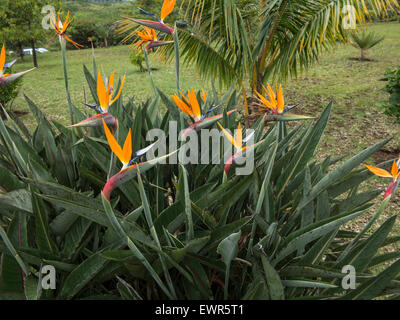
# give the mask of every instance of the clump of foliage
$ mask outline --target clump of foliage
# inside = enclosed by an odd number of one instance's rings
[[[399,238],[390,236],[396,217],[390,217],[374,231],[358,237],[356,232],[346,231],[341,226],[368,212],[381,190],[359,191],[361,183],[371,177],[371,172],[358,166],[386,144],[388,140],[377,143],[349,159],[329,157],[319,163],[314,156],[332,111],[329,104],[318,120],[289,129],[282,121],[265,128],[262,118],[254,124],[255,138],[262,142],[255,150],[255,169],[249,176],[235,176],[234,171],[224,180],[224,165],[145,164],[113,193],[109,203],[102,199],[101,191],[109,175],[117,172],[102,130],[93,128],[86,132],[79,128],[72,130],[54,120],[50,121],[30,99],[25,98],[38,124],[32,135],[21,122],[11,117],[8,125],[0,120],[1,153],[0,158],[0,251],[2,255],[0,294],[1,298],[52,299],[113,298],[122,299],[302,299],[369,299],[382,296],[398,297],[400,262],[398,253],[382,253],[382,249],[398,242]],[[135,151],[146,146],[146,132],[157,127],[168,133],[168,121],[176,120],[182,129],[188,126],[169,97],[157,91],[168,111],[164,116],[159,113],[157,100],[137,105],[131,100],[124,104],[121,97],[112,107],[112,113],[119,120],[118,137],[126,137],[128,130],[132,129]],[[238,105],[239,95],[231,89],[221,98],[217,95],[208,98],[211,104],[224,106],[223,128],[236,129],[235,114],[227,114]],[[57,289],[50,291],[37,290],[40,267],[46,264],[54,265],[57,271]],[[341,287],[342,267],[350,264],[357,269],[357,289],[348,291]],[[96,82],[92,74],[85,68],[85,74],[90,88],[95,88]],[[79,110],[74,109],[76,120],[86,119]],[[94,100],[98,99],[95,90],[91,90]],[[376,266],[380,266],[380,274],[375,274]]]
[[[242,88],[243,102],[247,101],[245,88],[250,87],[253,94],[255,89],[260,93],[263,84],[272,79],[279,80],[298,75],[300,71],[310,66],[325,49],[334,47],[337,42],[347,42],[348,34],[346,27],[346,15],[338,14],[343,8],[343,1],[328,2],[324,1],[284,0],[275,1],[235,0],[230,1],[200,0],[196,1],[181,0],[181,19],[186,22],[178,25],[180,36],[181,53],[184,63],[197,66],[202,75],[209,79],[215,79],[228,86],[236,83]],[[397,0],[368,0],[364,6],[357,0],[351,0],[345,3],[353,7],[357,22],[363,24],[368,18],[377,14],[384,14],[386,9],[397,5]],[[137,27],[136,23],[125,19],[123,27],[125,32],[130,30],[132,36]],[[173,61],[174,51],[173,46],[166,46],[159,52]],[[143,8],[155,12],[154,8]],[[247,80],[249,85],[245,86]]]
[[[145,63],[145,58],[142,50],[131,50],[129,58],[130,58],[130,62],[135,65],[139,68],[140,72],[145,72],[146,70],[143,66],[144,61]]]
[[[394,117],[399,124],[400,122],[400,65],[395,69],[391,70],[387,69],[385,74],[381,81],[388,81],[384,89],[389,95],[389,102],[384,102],[378,103],[378,105],[384,109],[385,114],[389,116]]]
[[[74,22],[70,29],[70,36],[77,42],[87,47],[91,47],[93,42],[94,47],[104,47],[119,45],[123,37],[118,36],[114,31],[114,26],[115,21],[119,20],[121,16],[131,15],[134,8],[131,3],[115,2],[105,2],[99,3],[76,1],[67,1],[69,2],[64,2],[63,7],[65,11],[69,10],[74,17]]]
[[[8,85],[1,88],[0,89],[0,104],[4,106],[3,107],[7,108],[11,106],[10,105],[18,95],[22,84],[22,78],[18,78],[18,79]],[[9,70],[11,74],[12,72],[13,71]]]
[[[236,115],[241,97],[233,87],[220,96],[214,87],[212,93],[188,91],[188,98],[168,97],[152,82],[155,98],[137,105],[132,98],[124,102],[121,92],[125,78],[114,87],[114,72],[105,84],[94,60],[92,73],[84,66],[84,72],[95,105],[88,105],[99,114],[88,119],[72,102],[69,94],[65,39],[61,45],[68,102],[73,126],[66,127],[55,120],[49,121],[34,102],[25,98],[38,124],[32,134],[11,112],[7,123],[0,119],[0,240],[1,267],[0,297],[28,299],[93,299],[108,298],[132,300],[157,299],[264,299],[371,299],[379,297],[399,298],[400,253],[384,251],[390,246],[398,244],[399,238],[390,236],[397,216],[388,218],[374,230],[369,230],[392,198],[399,176],[398,165],[393,165],[391,173],[382,170],[389,162],[368,169],[359,166],[391,139],[379,142],[351,157],[327,158],[319,162],[315,156],[331,113],[332,104],[327,105],[318,119],[293,115],[285,108],[282,88],[277,89],[277,97],[269,90],[270,101],[263,102],[272,107],[251,126],[255,145],[242,147],[248,137],[236,132],[234,139],[225,132],[239,128]],[[216,154],[217,147],[196,153],[196,161],[186,164],[167,160],[181,152],[186,153],[184,139],[200,137],[199,128],[222,128],[225,135],[235,146],[237,153],[254,151],[254,166],[248,175],[235,175],[238,164],[232,161],[225,167],[224,152]],[[380,207],[361,232],[346,231],[343,226],[369,211],[382,190],[364,190],[362,183],[371,177],[370,171],[394,179]],[[147,135],[152,128],[165,133],[163,144],[171,147],[170,154],[147,161],[130,159],[148,146]],[[57,271],[56,290],[44,291],[40,285],[42,265],[53,265]],[[356,287],[349,291],[342,286],[343,268],[349,265],[356,269]],[[178,30],[173,32],[176,67],[177,93],[181,94]],[[168,127],[173,122],[184,141],[178,145],[177,136]],[[287,126],[285,122],[300,119],[307,121],[295,126]],[[116,162],[110,147],[123,164],[123,170]],[[222,110],[222,115],[210,116],[216,108]],[[114,133],[107,129],[106,119],[112,124]],[[213,160],[206,164],[202,160],[207,154]],[[160,113],[160,103],[164,104],[167,113]],[[124,137],[129,137],[121,147]]]
[[[370,49],[378,44],[382,41],[383,41],[385,37],[384,36],[380,36],[376,34],[373,32],[369,32],[364,29],[364,30],[357,32],[352,33],[350,43],[356,48],[360,50],[360,56],[359,60],[364,61],[369,60],[366,56],[366,51]]]

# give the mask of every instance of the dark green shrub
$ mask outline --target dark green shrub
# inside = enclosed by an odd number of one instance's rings
[[[255,168],[249,176],[235,176],[233,169],[225,180],[224,164],[144,164],[130,169],[130,178],[113,191],[109,201],[102,197],[101,191],[109,176],[118,173],[102,130],[71,130],[56,121],[49,121],[35,104],[27,98],[28,104],[38,124],[32,135],[20,121],[0,122],[0,186],[0,252],[2,256],[0,298],[7,298],[12,294],[22,299],[74,299],[95,298],[140,299],[223,299],[227,293],[229,299],[368,299],[385,296],[398,299],[400,264],[398,252],[385,253],[387,246],[398,244],[399,238],[390,236],[396,217],[390,217],[377,230],[360,233],[344,230],[343,225],[370,211],[381,190],[360,191],[360,184],[373,175],[360,165],[390,140],[379,142],[349,159],[329,157],[320,162],[314,158],[331,112],[331,103],[314,123],[288,128],[283,121],[266,128],[261,118],[254,125],[256,141],[261,142],[255,150]],[[184,130],[190,122],[182,117],[171,99],[159,91],[161,100],[136,105],[132,99],[123,104],[121,99],[112,106],[112,112],[119,122],[117,135],[121,142],[132,129],[136,151],[146,146],[146,133],[158,127],[168,135],[168,123],[173,119]],[[221,123],[224,128],[237,129],[236,115],[226,112],[236,108],[240,98],[232,88],[221,98],[216,94],[207,98],[207,103],[220,106],[225,110]],[[58,280],[56,291],[36,291],[40,267],[46,264],[55,265]],[[352,265],[356,270],[356,290],[347,290],[342,287],[342,267]],[[85,70],[90,89],[97,88],[92,74]],[[162,101],[169,112],[162,115],[158,101]],[[73,109],[78,121],[86,118],[79,110]],[[21,267],[27,276],[22,282]],[[95,90],[91,90],[94,100],[98,99]]]
[[[363,31],[356,32],[351,34],[351,38],[350,43],[356,48],[360,50],[360,58],[358,58],[362,61],[369,60],[366,56],[366,52],[370,49],[378,44],[384,40],[384,37],[378,35],[373,32],[368,32],[365,30],[361,30]]]
[[[133,49],[135,50],[131,50],[129,58],[130,58],[130,62],[138,67],[141,72],[143,72],[146,70],[143,66],[143,64],[145,61],[143,51]]]
[[[0,89],[0,102],[3,106],[7,108],[9,105],[9,103],[13,101],[18,95],[20,88],[22,84],[22,78],[19,78],[10,84],[1,88]]]
[[[8,85],[1,88],[0,89],[0,102],[3,106],[7,108],[9,103],[13,101],[18,95],[20,88],[22,84],[22,78],[18,78],[18,79]],[[10,69],[8,69],[6,73],[12,74],[13,72],[11,67]],[[9,58],[7,54],[6,61],[11,61],[10,56]]]
[[[381,107],[382,107],[386,115],[396,118],[396,122],[400,123],[400,64],[396,69],[392,70],[386,70],[384,77],[380,81],[386,81],[387,83],[384,89],[385,92],[389,93],[389,98],[388,102],[383,102],[376,104]]]

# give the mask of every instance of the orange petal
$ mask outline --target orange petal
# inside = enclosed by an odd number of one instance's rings
[[[270,85],[267,82],[267,86],[268,88],[267,93],[272,104],[273,103],[275,106],[276,104],[276,97],[274,92]]]
[[[188,98],[180,91],[179,92],[183,98],[186,102],[188,106],[190,106],[190,102]],[[189,96],[189,92],[190,92],[188,89],[188,94]]]
[[[240,146],[237,145],[235,140],[229,132],[223,128],[221,124],[218,121],[218,124],[221,129],[226,137],[232,144],[236,149],[240,149],[242,148],[241,144]]]
[[[365,167],[371,171],[373,173],[378,176],[382,177],[386,177],[393,178],[391,174],[387,171],[383,169],[368,165],[365,165]]]
[[[186,114],[193,118],[194,116],[192,111],[189,106],[176,95],[175,95],[172,97],[176,105]]]
[[[97,93],[100,105],[103,109],[104,110],[108,109],[109,106],[108,103],[105,86],[104,85],[103,79],[101,75],[100,71],[98,72],[97,83]]]
[[[108,80],[107,87],[106,95],[107,99],[107,101],[110,101],[111,99],[112,92],[113,88],[115,73],[114,71],[110,76]]]
[[[122,92],[123,87],[125,82],[126,77],[124,74],[123,80],[122,80],[120,88],[118,93],[111,102],[110,105],[111,106],[114,102],[118,100]]]
[[[119,159],[122,163],[124,163],[125,157],[124,158],[124,153],[120,146],[112,134],[105,122],[104,119],[102,119],[104,128],[108,143],[110,147],[113,152]]]
[[[157,35],[155,30],[153,29],[151,29],[151,32],[152,40],[155,41],[157,40]]]
[[[275,109],[271,103],[272,102],[269,102],[266,98],[256,91],[255,91],[258,96],[263,104],[264,104],[264,106],[268,108]]]
[[[188,92],[188,97],[190,101],[190,105],[192,109],[194,116],[198,119],[202,118],[201,117],[201,110],[195,93],[193,89],[190,89],[192,90]]]
[[[281,84],[279,87],[279,89],[277,89],[277,101],[278,109],[279,113],[283,113],[284,109],[285,109],[284,104],[284,98]]]
[[[236,146],[239,146],[239,149],[243,148],[242,147],[242,131],[240,121],[238,127],[238,128],[236,132],[235,138]]]
[[[3,45],[0,56],[0,74],[2,74],[4,68],[6,56],[5,48],[4,43]]]
[[[208,101],[207,100],[208,95],[207,91],[203,90],[202,89],[201,97],[204,102]]]
[[[67,17],[66,18],[63,26],[62,33],[66,33],[65,32],[67,29],[70,23],[71,22],[67,20],[69,20],[69,16],[70,12],[68,10],[67,15]]]
[[[143,39],[147,40],[147,35],[144,33],[138,30],[135,31],[140,38]]]
[[[61,34],[61,31],[59,27],[60,23],[60,18],[61,8],[58,12],[57,18],[57,22],[56,25],[57,29]]]
[[[123,161],[121,162],[128,164],[130,161],[132,157],[132,151],[133,153],[132,146],[132,141],[131,130],[129,130],[129,132],[125,141],[123,148]]]
[[[161,12],[161,20],[163,20],[173,11],[176,1],[177,0],[164,0],[163,6]]]
[[[397,166],[397,162],[395,160],[392,165],[391,173],[393,177],[397,177],[399,173],[399,170]]]
[[[79,47],[83,47],[84,46],[77,43],[71,39],[66,35],[64,35],[65,39],[74,45],[75,47],[79,49]]]

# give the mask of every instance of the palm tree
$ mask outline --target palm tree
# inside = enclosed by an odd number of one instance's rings
[[[235,81],[239,84],[245,97],[244,101],[247,113],[247,101],[244,81],[248,79],[252,94],[261,90],[263,84],[268,80],[281,81],[291,76],[296,76],[298,72],[309,66],[316,60],[323,50],[334,47],[339,42],[347,42],[348,33],[343,22],[350,16],[343,13],[344,6],[352,6],[357,23],[364,23],[368,15],[384,14],[387,9],[398,5],[397,0],[268,0],[182,0],[185,6],[181,6],[188,28],[178,28],[182,58],[184,62],[190,65],[194,63],[205,78],[218,79],[221,84],[230,85]],[[175,54],[172,46],[165,46],[160,53],[169,59]],[[124,31],[134,30],[137,26],[133,21],[123,20]]]
[[[352,33],[350,43],[356,48],[360,50],[360,61],[364,61],[368,60],[365,55],[366,55],[366,51],[383,41],[385,37],[384,36],[380,36],[372,32],[367,32],[366,30],[362,30],[362,31],[356,33]]]

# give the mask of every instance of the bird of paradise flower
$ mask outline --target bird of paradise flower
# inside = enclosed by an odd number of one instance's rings
[[[106,123],[113,128],[114,132],[118,126],[118,122],[116,118],[112,116],[109,112],[109,108],[118,100],[121,95],[124,84],[125,84],[126,76],[123,77],[118,93],[113,97],[115,72],[111,73],[111,74],[107,81],[107,87],[100,72],[98,72],[97,81],[97,94],[99,102],[99,105],[95,104],[94,105],[86,104],[89,107],[97,112],[97,115],[89,118],[82,121],[77,124],[70,126],[70,128],[75,127],[97,127],[102,125],[102,120],[105,120]]]
[[[123,147],[120,146],[108,127],[104,119],[102,121],[108,143],[112,151],[116,155],[123,165],[121,171],[126,169],[133,165],[136,160],[143,156],[147,153],[154,147],[156,143],[154,143],[147,147],[133,153],[132,144],[132,137],[131,130],[129,130],[128,134],[124,143]]]
[[[145,172],[157,164],[165,160],[173,154],[179,151],[177,150],[168,155],[157,158],[141,163],[136,163],[138,159],[139,159],[150,151],[158,142],[152,144],[143,149],[133,152],[131,129],[129,132],[122,148],[118,143],[103,119],[103,124],[108,143],[113,153],[116,155],[123,165],[121,170],[115,175],[108,180],[103,189],[102,194],[107,201],[110,201],[112,191],[119,186],[123,184],[136,176],[138,172]]]
[[[176,1],[177,0],[164,0],[162,8],[160,17],[158,17],[152,13],[146,11],[142,9],[140,9],[141,12],[152,17],[156,19],[157,21],[144,20],[140,19],[132,18],[125,18],[143,26],[151,28],[159,31],[165,33],[172,35],[174,34],[174,29],[173,29],[166,24],[165,24],[164,20],[167,16],[171,14],[174,9]]]
[[[225,177],[227,177],[229,173],[230,168],[235,162],[235,160],[245,152],[255,148],[260,145],[265,141],[263,140],[255,144],[243,146],[246,144],[253,138],[255,132],[254,130],[243,139],[243,133],[240,121],[234,137],[218,122],[218,125],[221,129],[225,136],[231,143],[234,147],[234,154],[225,164],[224,173],[225,171]]]
[[[55,33],[53,37],[50,41],[48,45],[58,36],[61,44],[64,39],[71,43],[77,48],[83,47],[83,46],[77,43],[70,38],[66,33],[72,21],[72,18],[70,21],[70,14],[68,10],[67,16],[64,23],[61,22],[60,17],[61,10],[59,10],[58,13],[57,18],[56,20],[52,19],[50,20]]]
[[[137,34],[140,39],[139,41],[134,44],[135,48],[137,49],[141,49],[143,45],[148,42],[150,43],[146,46],[145,50],[148,51],[154,48],[162,46],[173,43],[173,41],[159,41],[155,30],[151,28],[145,27],[144,28],[144,32],[137,30],[136,31]]]
[[[177,95],[175,95],[172,97],[175,103],[182,112],[191,118],[192,124],[185,130],[184,135],[187,135],[190,130],[194,130],[197,131],[205,128],[210,126],[222,118],[224,114],[220,114],[215,116],[208,117],[208,115],[215,111],[220,106],[216,106],[207,111],[203,115],[202,112],[201,107],[193,88],[191,88],[188,92],[186,97],[181,91],[180,93],[182,98]],[[205,101],[206,103],[208,94],[205,90],[202,90],[201,97],[204,103]],[[227,112],[228,116],[229,115],[237,111],[235,109]]]
[[[9,69],[13,66],[16,61],[16,60],[13,61],[9,63],[6,63],[6,53],[5,46],[3,43],[2,49],[0,53],[0,88],[1,88],[14,81],[25,74],[35,69],[35,68],[21,72],[13,74],[9,74],[5,73],[5,70]]]
[[[257,106],[260,113],[255,113],[255,116],[259,116],[260,114],[264,114],[268,111],[272,111],[272,114],[266,114],[264,120],[267,121],[289,121],[300,120],[313,119],[314,117],[290,114],[288,112],[300,105],[298,104],[290,106],[285,107],[285,101],[283,93],[282,86],[276,87],[276,93],[268,83],[267,87],[263,86],[264,95],[260,94],[259,92],[255,92],[258,97],[258,102]]]
[[[392,167],[390,173],[386,170],[376,167],[369,165],[365,165],[366,168],[374,174],[378,176],[388,178],[392,178],[392,182],[391,183],[385,192],[384,196],[384,200],[385,199],[392,196],[399,185],[400,179],[399,180],[400,174],[400,169],[399,171],[400,161],[400,155],[398,160],[393,162]]]

